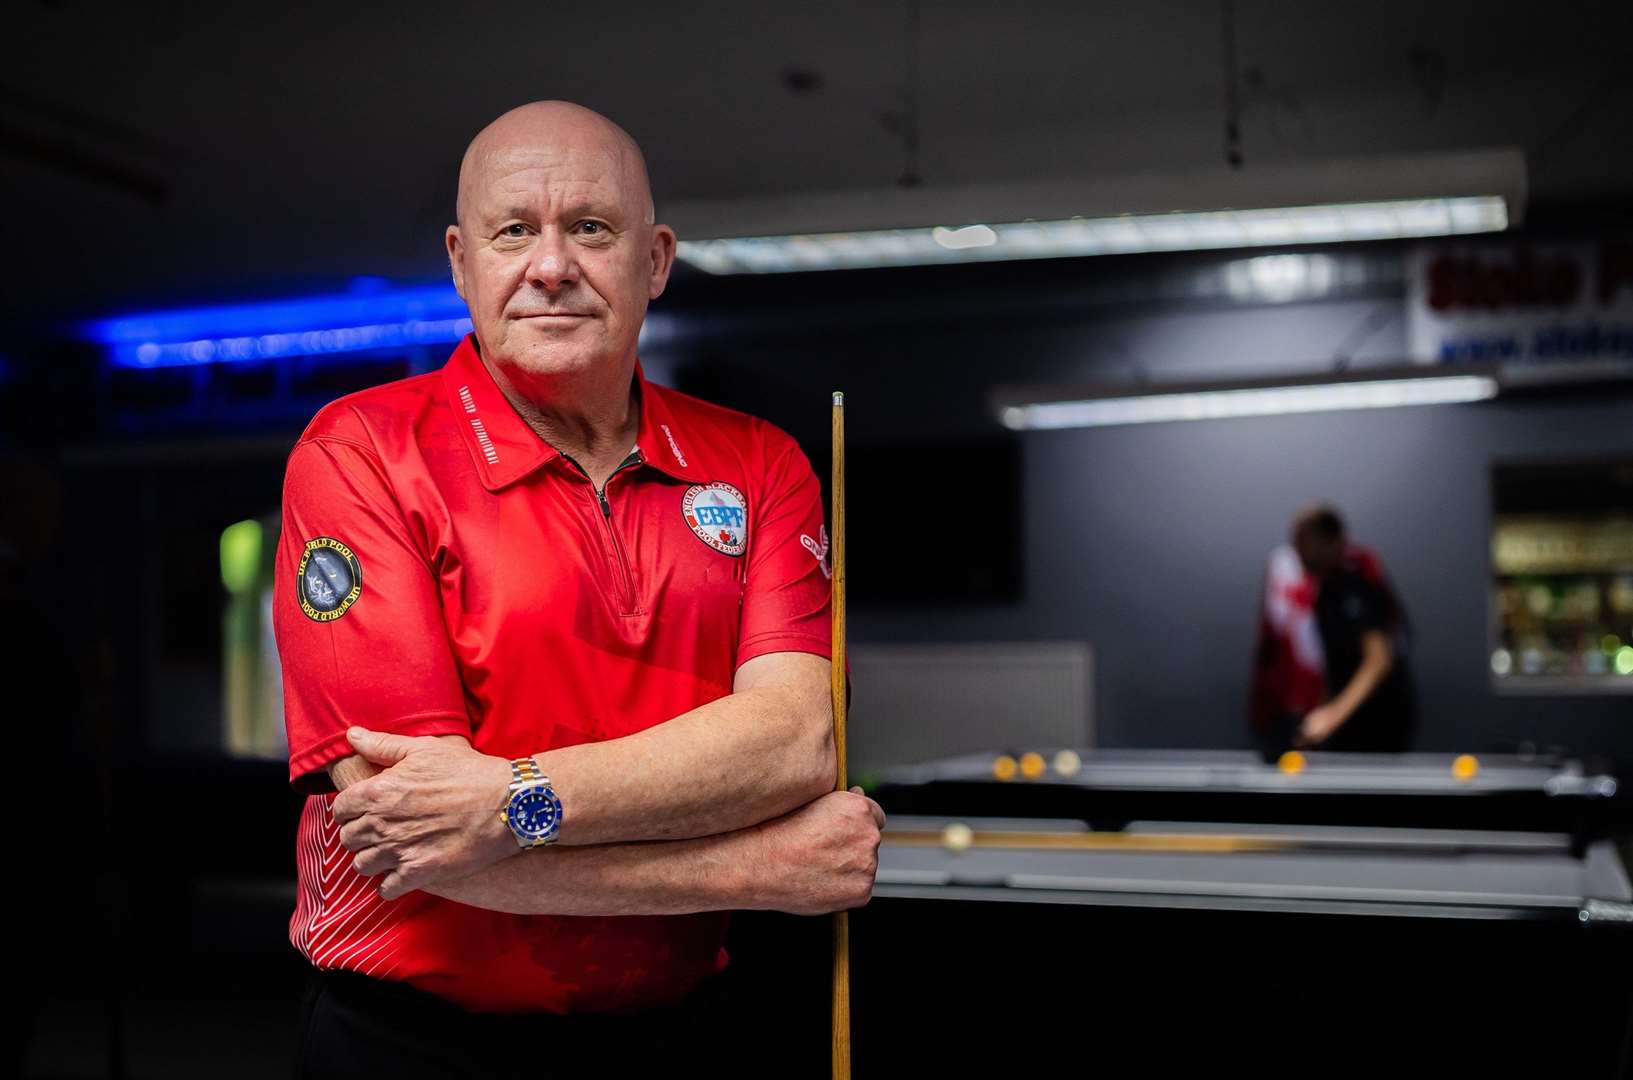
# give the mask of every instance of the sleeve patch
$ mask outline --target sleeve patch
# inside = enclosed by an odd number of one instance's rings
[[[302,612],[314,621],[328,622],[342,617],[361,595],[362,577],[360,563],[353,550],[340,541],[330,537],[317,537],[306,541],[296,573],[298,599]]]

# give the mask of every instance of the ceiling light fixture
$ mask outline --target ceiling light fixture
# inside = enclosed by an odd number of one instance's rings
[[[1413,372],[1394,369],[1370,374],[1181,386],[1101,393],[1089,389],[1013,390],[1000,392],[996,401],[999,421],[1012,430],[1047,430],[1078,427],[1114,426],[1185,420],[1203,420],[1470,402],[1495,398],[1499,387],[1495,374],[1485,371],[1447,375],[1441,371]]]
[[[1469,197],[1187,213],[1128,215],[1105,218],[1010,222],[1002,224],[745,237],[679,242],[677,255],[686,262],[712,274],[767,273],[928,265],[949,263],[1262,247],[1461,235],[1505,230],[1509,223],[1507,206],[1500,196]]]
[[[1284,246],[1463,235],[1504,230],[1523,221],[1527,185],[1524,154],[1514,148],[1417,155],[1269,162],[1242,169],[1209,167],[1145,174],[1040,178],[1000,182],[861,189],[667,204],[662,216],[682,237],[677,254],[683,261],[715,275],[930,265],[962,262]]]

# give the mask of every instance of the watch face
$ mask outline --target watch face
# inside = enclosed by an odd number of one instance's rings
[[[512,830],[521,836],[529,838],[548,837],[558,828],[561,816],[561,804],[552,790],[546,784],[522,789],[513,795],[507,809],[507,815]]]

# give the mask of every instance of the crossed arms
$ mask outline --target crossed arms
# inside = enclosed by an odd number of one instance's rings
[[[331,809],[358,872],[377,879],[381,895],[390,900],[416,889],[472,906],[520,914],[597,915],[675,914],[734,908],[760,908],[814,914],[862,905],[872,891],[883,812],[857,790],[835,793],[828,660],[810,654],[787,652],[757,656],[738,668],[732,693],[633,736],[535,754],[563,801],[563,822],[556,846],[522,852],[498,815],[512,774],[507,760],[476,752],[463,736],[408,737],[351,729],[354,754],[328,766],[338,794]]]

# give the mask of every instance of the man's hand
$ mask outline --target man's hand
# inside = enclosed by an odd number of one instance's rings
[[[340,839],[362,876],[383,876],[378,885],[379,894],[388,901],[440,881],[463,878],[521,851],[499,814],[512,775],[507,760],[479,753],[462,741],[435,737],[406,737],[353,727],[347,731],[352,747],[368,761],[386,771],[347,786],[331,805],[334,819],[342,824]]]
[[[770,889],[758,906],[797,914],[814,915],[866,905],[871,895],[878,864],[877,853],[886,816],[877,803],[863,795],[859,786],[847,792],[832,792],[785,816],[759,826],[765,859],[754,875]]]
[[[1316,747],[1328,741],[1368,699],[1394,667],[1394,648],[1384,631],[1373,629],[1362,634],[1362,661],[1354,675],[1340,693],[1331,700],[1308,713],[1294,735],[1294,745],[1301,748]]]
[[[1309,748],[1323,744],[1344,724],[1348,717],[1342,708],[1333,703],[1327,703],[1312,710],[1306,715],[1294,735],[1293,742],[1296,747]]]

